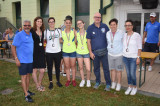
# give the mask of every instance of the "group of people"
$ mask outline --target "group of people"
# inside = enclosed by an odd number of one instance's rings
[[[110,31],[107,25],[101,22],[101,13],[94,13],[94,23],[88,27],[87,32],[84,28],[85,24],[83,20],[78,20],[77,23],[78,30],[76,31],[72,26],[72,16],[66,16],[64,22],[65,27],[62,30],[55,28],[55,22],[56,22],[54,17],[50,17],[48,20],[49,29],[45,29],[43,20],[40,16],[35,18],[33,24],[33,28],[31,28],[31,23],[28,19],[23,22],[23,30],[15,35],[12,45],[12,52],[19,70],[19,74],[21,75],[22,87],[25,94],[25,100],[29,102],[33,102],[31,95],[36,95],[29,90],[29,76],[31,73],[37,89],[39,91],[45,91],[45,88],[42,84],[42,82],[46,66],[47,66],[49,81],[49,89],[53,88],[52,76],[53,64],[54,61],[55,65],[56,77],[57,83],[56,81],[57,86],[62,87],[60,80],[60,67],[62,58],[64,62],[64,68],[67,75],[67,80],[65,84],[66,88],[72,84],[75,87],[77,84],[75,79],[76,75],[76,59],[77,59],[81,77],[80,87],[85,87],[83,86],[91,87],[90,77],[91,71],[90,57],[93,61],[94,67],[94,72],[96,79],[96,83],[93,88],[98,89],[101,83],[100,68],[100,64],[102,61],[104,76],[106,83],[105,90],[110,92],[110,88],[120,91],[121,87],[121,75],[125,65],[125,67],[127,74],[128,84],[128,88],[125,92],[126,95],[135,95],[137,91],[136,80],[136,67],[140,62],[140,58],[142,47],[142,41],[141,37],[138,33],[133,31],[133,21],[129,20],[126,21],[125,24],[126,33],[118,28],[118,20],[114,18],[109,21]],[[85,65],[87,75],[87,79],[85,82],[83,66]],[[145,31],[148,38],[150,36],[147,31],[150,30],[148,25]],[[46,51],[44,48],[44,42],[46,42]],[[69,76],[72,71],[72,80]],[[39,75],[37,79],[37,73],[39,70]],[[158,34],[160,31],[160,25],[158,31]],[[111,73],[111,79],[110,76],[110,71]]]

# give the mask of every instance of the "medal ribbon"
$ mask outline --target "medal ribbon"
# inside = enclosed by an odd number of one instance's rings
[[[115,33],[111,32],[110,36],[111,40],[112,45],[113,43]]]
[[[39,32],[39,36],[40,42],[41,44],[42,32]],[[41,34],[40,35],[40,33],[41,33]]]
[[[69,43],[70,37],[70,32],[68,37],[67,33],[66,32],[66,35]]]
[[[84,35],[82,35],[80,34],[80,38],[81,38],[81,43],[83,46],[84,36],[85,36],[85,32],[84,32]],[[83,38],[81,36],[83,36]],[[80,32],[79,32],[80,33]]]
[[[133,32],[132,34],[129,38],[129,40],[128,38],[128,34],[126,40],[127,47],[128,48],[130,40],[131,36],[132,38]],[[128,43],[127,41],[128,40]]]
[[[50,35],[53,42],[54,44],[55,34],[55,30],[53,36],[50,30]]]

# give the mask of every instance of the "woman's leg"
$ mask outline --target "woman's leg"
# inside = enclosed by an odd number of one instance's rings
[[[115,82],[116,78],[116,70],[114,69],[112,70],[111,71],[111,76],[112,82]]]
[[[62,58],[64,59],[65,70],[67,75],[67,80],[70,81],[70,59],[71,58],[67,57]]]
[[[75,80],[76,72],[76,58],[69,58],[71,70],[72,70],[72,80]],[[70,71],[69,69],[68,71]]]
[[[36,85],[36,87],[40,87],[39,86],[37,79],[37,69],[35,69],[37,68],[33,69],[32,77]]]
[[[87,80],[90,80],[91,72],[91,71],[90,58],[84,58],[84,62],[86,67],[87,76]]]
[[[56,53],[54,56],[55,67],[56,73],[56,77],[58,83],[60,80],[60,69],[61,57],[61,53]]]
[[[83,58],[77,58],[78,62],[79,69],[80,71],[81,79],[84,80],[84,76],[83,67]]]
[[[40,87],[42,85],[42,81],[44,74],[45,70],[46,69],[42,68],[38,70],[40,71],[39,75],[39,81],[38,82]]]
[[[46,59],[48,72],[49,81],[52,82],[52,77],[53,63],[53,57],[51,53],[46,53]]]

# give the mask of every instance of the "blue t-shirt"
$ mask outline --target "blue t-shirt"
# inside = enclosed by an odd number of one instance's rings
[[[149,22],[146,24],[145,30],[147,33],[147,38],[146,42],[149,43],[158,43],[159,41],[159,37],[160,27],[160,23],[156,22],[152,24],[153,23]]]
[[[106,35],[107,31],[109,31],[109,29],[107,25],[102,23],[101,23],[99,28],[95,26],[94,22],[93,24],[89,26],[87,30],[87,34],[86,38],[89,39],[91,39],[91,44],[92,50],[95,50],[107,48],[107,44]]]
[[[20,63],[32,63],[33,61],[33,46],[34,42],[32,38],[32,33],[30,32],[29,36],[23,29],[21,32],[17,33],[15,37],[14,38],[12,45],[16,46],[16,48],[17,56],[20,61]]]

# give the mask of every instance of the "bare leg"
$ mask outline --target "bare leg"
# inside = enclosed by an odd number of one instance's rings
[[[32,76],[37,88],[39,87],[39,85],[37,79],[37,69],[33,69],[33,71]]]
[[[112,82],[115,82],[116,78],[116,70],[111,70],[111,76]]]
[[[38,80],[39,86],[41,86],[43,77],[44,75],[45,69],[41,68],[43,69],[38,70],[40,71],[39,78],[39,82]]]
[[[76,72],[76,58],[70,58],[70,62],[72,73],[72,80],[75,80]]]
[[[116,82],[120,84],[121,82],[122,71],[117,71],[117,79],[119,80]]]
[[[29,84],[30,78],[30,74],[28,73],[26,77],[26,89],[28,92],[29,88]]]
[[[90,80],[91,73],[90,64],[90,58],[84,58],[84,62],[86,67],[87,75],[87,80]]]
[[[84,80],[84,76],[83,67],[83,58],[77,58],[79,67],[81,78],[83,80]]]
[[[64,59],[65,69],[67,76],[67,80],[71,81],[70,80],[70,61],[69,57],[65,57]]]
[[[27,80],[26,76],[27,78],[27,75],[21,75],[22,87],[26,97],[28,95],[27,91],[26,87],[27,89],[26,85],[27,87],[26,81],[27,83],[26,79]]]
[[[155,59],[151,59],[150,65],[151,67],[154,63]]]

